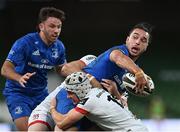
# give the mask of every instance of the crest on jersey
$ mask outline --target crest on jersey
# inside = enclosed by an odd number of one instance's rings
[[[52,57],[56,59],[56,58],[60,57],[58,55],[58,50],[56,49],[52,49]]]

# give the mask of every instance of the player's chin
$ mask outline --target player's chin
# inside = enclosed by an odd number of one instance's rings
[[[57,37],[51,37],[50,40],[51,42],[55,42],[57,39]]]
[[[137,57],[140,56],[140,53],[129,52],[131,53],[129,54],[133,57]]]
[[[137,57],[141,55],[143,53],[140,51],[135,51],[137,52],[130,51],[130,55],[133,57]]]

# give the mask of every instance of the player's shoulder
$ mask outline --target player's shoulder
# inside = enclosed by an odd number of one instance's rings
[[[116,50],[116,49],[121,51],[123,54],[128,55],[129,55],[129,52],[127,46],[124,44],[120,44],[122,45],[118,45],[111,48],[111,50]]]
[[[37,38],[38,38],[39,34],[36,32],[31,32],[33,33],[28,33],[25,35],[21,37],[23,39],[27,41],[31,41]]]
[[[28,49],[29,44],[28,46],[29,42],[33,41],[32,40],[31,38],[33,38],[30,36],[33,36],[29,33],[27,34],[23,36],[22,36],[15,41],[13,45],[15,47],[13,48],[20,49],[24,49],[24,50]]]
[[[82,61],[87,65],[93,61],[97,58],[95,55],[87,55],[83,57],[80,59]]]
[[[65,47],[63,42],[59,39],[58,38],[55,42],[55,45],[62,47]]]
[[[20,42],[21,46],[26,45],[29,43],[34,42],[37,37],[37,33],[29,33],[25,35],[20,37],[20,38],[16,40],[15,44],[19,44]]]
[[[61,40],[57,39],[54,43],[52,47],[52,49],[56,49],[62,52],[63,50],[64,52],[66,48],[65,48],[64,44]]]

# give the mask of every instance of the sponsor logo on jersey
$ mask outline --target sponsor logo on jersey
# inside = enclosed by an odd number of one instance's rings
[[[28,62],[28,64],[29,66],[41,69],[48,69],[49,70],[53,68],[53,66],[51,66],[44,64],[34,64],[30,62]]]
[[[37,56],[39,56],[40,55],[39,50],[37,50],[33,52],[32,55]]]
[[[21,114],[22,112],[22,107],[21,106],[17,106],[15,109],[15,114]]]
[[[86,58],[87,61],[96,59],[96,57],[90,56]]]

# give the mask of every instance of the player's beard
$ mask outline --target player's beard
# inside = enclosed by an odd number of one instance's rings
[[[50,45],[57,40],[57,37],[53,37],[53,35],[52,35],[45,30],[43,32],[45,36],[46,40],[48,43],[48,45]]]

